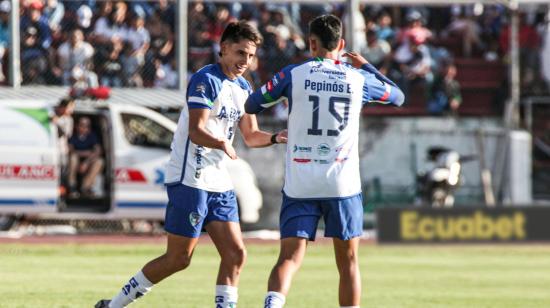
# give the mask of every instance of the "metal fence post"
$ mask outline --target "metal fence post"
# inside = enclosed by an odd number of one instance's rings
[[[187,81],[187,72],[188,42],[188,31],[187,27],[188,17],[188,0],[177,0],[177,5],[176,20],[177,25],[176,34],[176,49],[177,57],[178,85],[178,90],[184,91],[186,89]]]
[[[10,51],[9,72],[8,81],[10,85],[14,88],[19,88],[21,84],[20,45],[20,31],[19,0],[11,0],[11,8],[9,25],[10,41]]]

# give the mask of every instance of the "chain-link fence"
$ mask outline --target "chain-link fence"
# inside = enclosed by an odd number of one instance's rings
[[[342,18],[346,27],[350,18],[348,2],[322,3],[283,1],[278,3],[245,1],[241,2],[185,1],[188,5],[186,18],[177,14],[178,2],[174,0],[113,1],[107,0],[25,0],[20,2],[19,28],[20,44],[20,77],[23,85],[70,85],[76,88],[103,86],[112,87],[143,87],[186,88],[184,79],[205,65],[217,61],[221,34],[228,23],[237,19],[245,19],[256,25],[265,40],[257,53],[258,57],[245,75],[254,86],[258,87],[284,66],[308,58],[307,25],[312,18],[321,14],[332,13]],[[408,108],[418,113],[455,113],[462,102],[462,111],[468,114],[488,114],[502,110],[503,101],[508,95],[505,65],[509,60],[510,33],[509,12],[505,6],[491,1],[468,5],[411,6],[373,5],[360,1],[361,5],[353,14],[355,29],[346,35],[348,42],[368,60],[400,85],[408,95]],[[521,86],[524,95],[540,95],[548,93],[548,73],[544,68],[550,54],[548,18],[548,4],[522,7],[520,34]],[[0,56],[2,68],[0,82],[6,84],[9,67],[9,16],[12,0],[1,0],[0,5]],[[176,43],[186,41],[187,54],[179,58]],[[178,20],[187,20],[187,33],[178,33]],[[187,72],[180,72],[179,59],[186,62]],[[479,94],[486,103],[479,106],[475,101]]]

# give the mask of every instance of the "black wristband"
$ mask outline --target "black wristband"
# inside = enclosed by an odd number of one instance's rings
[[[278,144],[279,142],[278,143],[276,138],[278,134],[274,134],[272,135],[270,140],[272,144]]]

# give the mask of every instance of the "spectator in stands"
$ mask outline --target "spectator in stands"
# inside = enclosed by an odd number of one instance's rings
[[[7,53],[8,49],[10,45],[9,24],[9,14],[11,10],[11,5],[9,0],[4,0],[0,2],[0,84],[2,84],[5,80],[4,70],[6,69],[4,66],[4,58]]]
[[[415,10],[411,10],[406,17],[407,23],[407,27],[403,29],[400,32],[397,38],[397,43],[399,44],[398,53],[402,48],[405,52],[408,48],[409,43],[413,40],[419,44],[424,44],[432,38],[432,32],[427,28],[423,24],[423,16],[419,11]]]
[[[57,37],[61,35],[61,22],[65,14],[65,9],[63,3],[57,0],[46,0],[46,4],[43,10],[43,14],[48,21],[48,24],[52,32],[54,37]]]
[[[171,32],[175,32],[176,20],[175,22],[176,13],[175,15],[174,1],[164,0],[158,0],[157,2],[156,0],[155,12],[160,16],[162,21],[167,25],[170,27]]]
[[[83,5],[78,8],[77,12],[77,26],[81,29],[85,36],[86,38],[90,35],[93,30],[92,25],[93,13],[90,7],[86,5]]]
[[[107,44],[126,40],[128,28],[126,23],[127,13],[127,6],[124,2],[120,1],[114,5],[114,9],[108,17],[102,17],[97,20],[95,25],[94,32],[96,42],[103,44]]]
[[[26,84],[32,83],[39,84],[46,84],[45,75],[48,69],[48,60],[46,56],[47,52],[41,46],[38,34],[38,29],[32,26],[26,28],[23,34],[21,51],[22,75],[23,83]]]
[[[176,59],[172,58],[170,62],[164,64],[157,60],[157,67],[156,74],[155,87],[168,88],[175,89],[178,85],[178,80],[179,80],[177,72]]]
[[[379,70],[380,70],[382,74],[386,74],[389,68],[391,60],[390,58],[391,54],[391,48],[390,44],[386,41],[378,38],[377,35],[378,32],[374,29],[369,29],[366,34],[367,40],[367,44],[364,48],[360,50],[360,53],[365,59]]]
[[[388,43],[393,44],[393,43],[395,39],[395,31],[392,27],[392,20],[391,15],[384,11],[383,11],[377,19],[377,23],[378,27],[377,26],[376,32],[378,39],[387,41]]]
[[[70,154],[69,171],[69,198],[77,198],[81,194],[86,197],[93,197],[92,187],[97,177],[102,171],[104,162],[101,157],[102,153],[102,149],[99,140],[95,134],[91,129],[91,120],[87,117],[81,117],[78,122],[76,132],[69,140],[69,150]],[[82,182],[79,195],[77,188],[77,176],[82,174]]]
[[[485,50],[480,38],[480,29],[479,24],[475,21],[471,15],[467,14],[466,9],[462,9],[458,6],[457,9],[453,10],[453,15],[451,23],[446,28],[444,31],[445,35],[454,36],[462,41],[462,55],[471,58],[474,46],[480,51]]]
[[[119,40],[114,40],[113,42],[98,50],[96,58],[96,63],[98,63],[97,70],[100,74],[99,81],[100,81],[100,85],[110,87],[123,87],[123,70],[121,58],[124,46],[123,42]]]
[[[420,42],[417,37],[414,36],[407,38],[408,43],[404,46],[409,46],[406,51],[402,49],[401,52],[396,53],[394,60],[397,65],[391,72],[390,75],[394,77],[405,94],[407,96],[410,92],[411,87],[417,84],[421,85],[425,95],[428,94],[428,89],[430,89],[433,81],[432,66],[432,59],[428,47]]]
[[[42,15],[43,3],[37,0],[30,3],[25,15],[21,18],[20,25],[21,32],[23,36],[22,41],[21,55],[22,67],[23,83],[28,83],[47,84],[46,75],[49,71],[49,52],[52,41],[50,29],[46,18]]]
[[[205,23],[194,26],[194,31],[189,33],[189,48],[188,67],[191,73],[195,72],[202,67],[214,61],[214,53],[213,42],[209,39],[210,35],[209,35],[207,27]]]
[[[93,57],[95,50],[88,42],[84,41],[84,35],[81,29],[76,29],[71,32],[70,41],[63,43],[58,49],[58,62],[59,66],[62,70],[62,75],[63,85],[70,85],[73,71],[76,66],[84,70],[88,70],[91,66]]]
[[[20,24],[20,28],[23,33],[27,31],[27,29],[32,28],[36,28],[37,42],[39,46],[45,53],[51,45],[52,39],[50,27],[48,23],[48,19],[42,14],[42,10],[44,6],[41,0],[36,0],[31,2],[26,10],[27,13],[21,17]]]
[[[434,82],[430,92],[430,98],[428,102],[428,112],[432,114],[445,114],[456,115],[459,107],[462,103],[462,99],[459,82],[455,79],[457,71],[455,64],[449,64],[443,67],[441,76],[438,76]]]
[[[519,41],[521,70],[520,75],[520,80],[521,84],[524,89],[531,87],[536,80],[536,77],[540,76],[540,63],[539,54],[541,47],[541,39],[534,26],[527,22],[525,13],[520,13]],[[510,38],[510,25],[506,25],[502,30],[499,38],[501,50],[505,58],[509,58]]]

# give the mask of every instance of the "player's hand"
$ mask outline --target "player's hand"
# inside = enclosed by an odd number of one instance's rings
[[[288,133],[287,129],[281,131],[277,134],[276,139],[277,143],[287,143]]]
[[[221,149],[232,159],[234,160],[238,158],[235,150],[229,141],[225,140],[223,142],[222,140],[222,145]]]
[[[363,65],[368,63],[368,62],[364,57],[359,54],[355,52],[346,52],[341,56],[349,58],[351,61],[352,66],[359,68]]]

